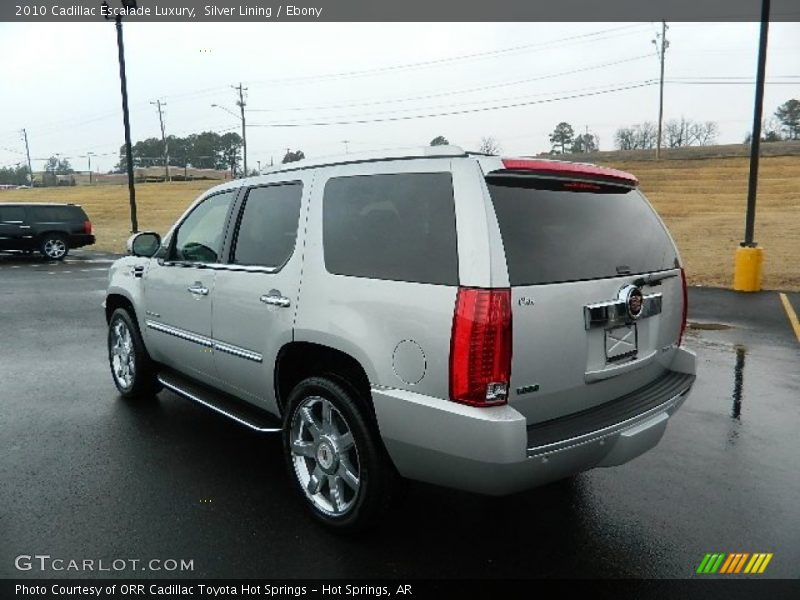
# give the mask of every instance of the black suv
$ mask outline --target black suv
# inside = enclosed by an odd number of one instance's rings
[[[92,232],[92,224],[82,207],[78,205],[68,204],[0,203],[0,251],[15,250],[30,253],[38,249],[45,258],[57,260],[63,259],[71,248],[77,248],[94,244],[96,239]]]

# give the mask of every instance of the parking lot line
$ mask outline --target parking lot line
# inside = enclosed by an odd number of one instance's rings
[[[780,297],[790,323],[793,329],[798,342],[800,342],[800,322],[788,298],[784,292],[779,294]]]

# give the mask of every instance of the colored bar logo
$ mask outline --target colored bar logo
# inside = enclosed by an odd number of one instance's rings
[[[697,568],[696,573],[701,574],[763,574],[767,566],[773,557],[773,553],[707,553]]]

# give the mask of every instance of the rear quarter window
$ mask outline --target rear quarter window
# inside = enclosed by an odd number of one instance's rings
[[[379,279],[447,285],[458,285],[458,264],[452,179],[450,173],[403,173],[331,178],[326,184],[323,202],[323,236],[325,264],[328,272],[336,274]]]
[[[32,211],[34,221],[52,223],[77,222],[86,220],[86,216],[84,212],[80,207],[74,206],[38,206],[28,210]]]
[[[511,285],[530,285],[606,278],[671,269],[679,266],[674,244],[655,212],[638,189],[621,186],[550,180],[520,176],[488,176],[487,182],[503,240]]]

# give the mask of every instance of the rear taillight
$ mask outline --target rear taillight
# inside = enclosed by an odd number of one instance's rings
[[[453,320],[450,357],[450,397],[453,401],[476,406],[492,406],[507,403],[510,378],[512,343],[511,318],[511,289],[482,289],[461,287],[458,291]]]
[[[682,343],[682,339],[687,326],[688,310],[688,295],[686,278],[684,269],[681,267],[682,293],[683,304],[682,315],[682,319],[678,343],[679,347]]]
[[[85,220],[84,223],[84,233],[87,234],[91,234],[92,232],[92,224],[90,220]]]

